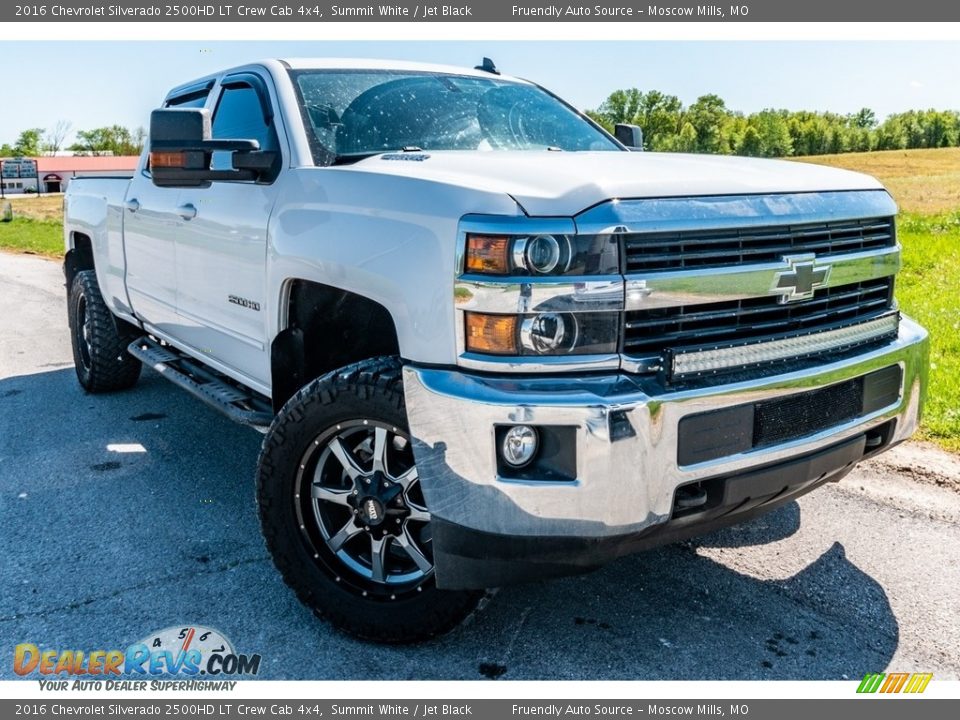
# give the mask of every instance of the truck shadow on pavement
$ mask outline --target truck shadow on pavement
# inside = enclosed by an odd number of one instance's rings
[[[622,559],[589,575],[503,589],[470,623],[437,640],[410,647],[380,646],[353,640],[313,617],[281,582],[260,539],[252,482],[261,435],[228,421],[148,371],[134,391],[105,396],[84,395],[70,367],[0,380],[0,526],[6,558],[0,569],[0,650],[7,658],[15,642],[42,642],[51,647],[120,648],[162,628],[192,622],[221,630],[239,651],[263,655],[260,678],[288,679],[854,679],[886,667],[898,646],[899,628],[882,585],[846,559],[843,546],[835,542],[817,557],[789,557],[795,572],[765,566],[773,544],[805,531],[796,501],[751,522],[701,538]],[[9,660],[0,660],[0,679],[12,676]]]

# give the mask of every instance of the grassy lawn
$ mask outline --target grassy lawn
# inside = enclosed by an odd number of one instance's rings
[[[61,222],[37,220],[31,218],[15,217],[12,222],[0,222],[0,248],[10,250],[58,258],[63,256],[63,240]]]
[[[901,214],[898,233],[903,247],[903,269],[897,281],[897,296],[903,311],[923,324],[931,334],[930,376],[922,432],[923,436],[954,452],[960,452],[960,211],[949,215],[927,216],[916,214]]]
[[[0,218],[2,218],[6,202],[10,203],[13,213],[13,220],[9,222],[0,222],[0,249],[10,250],[59,258],[63,256],[62,215],[63,196],[57,195],[48,196],[20,195],[0,200]]]
[[[898,280],[897,293],[903,311],[916,319],[930,331],[932,340],[930,379],[922,435],[955,452],[960,452],[960,148],[930,150],[892,151],[812,157],[802,161],[830,165],[868,173],[878,177],[893,194],[902,211],[898,227],[900,240],[903,245],[903,272]],[[15,219],[8,223],[0,222],[0,249],[28,252],[58,258],[62,256],[63,242],[61,232],[62,196],[23,196],[11,199]]]

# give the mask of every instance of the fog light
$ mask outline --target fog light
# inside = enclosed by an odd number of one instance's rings
[[[534,428],[524,425],[519,425],[509,429],[504,436],[501,449],[504,461],[512,467],[522,467],[531,462],[536,454],[539,444],[537,432]]]

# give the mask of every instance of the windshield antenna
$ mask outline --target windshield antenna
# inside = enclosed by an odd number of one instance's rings
[[[499,75],[500,73],[495,64],[493,60],[488,57],[484,57],[481,65],[475,66],[474,69],[486,72],[493,74]]]

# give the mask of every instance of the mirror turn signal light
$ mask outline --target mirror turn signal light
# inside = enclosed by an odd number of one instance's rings
[[[181,151],[171,152],[156,151],[150,153],[149,161],[151,168],[183,168],[187,166],[187,162],[186,153]]]
[[[507,274],[509,270],[509,256],[510,242],[508,237],[468,234],[466,240],[465,271],[489,274]]]
[[[490,354],[513,355],[518,353],[517,338],[517,317],[510,315],[499,315],[471,312],[465,312],[465,324],[466,328],[465,349],[469,352],[478,352]]]

